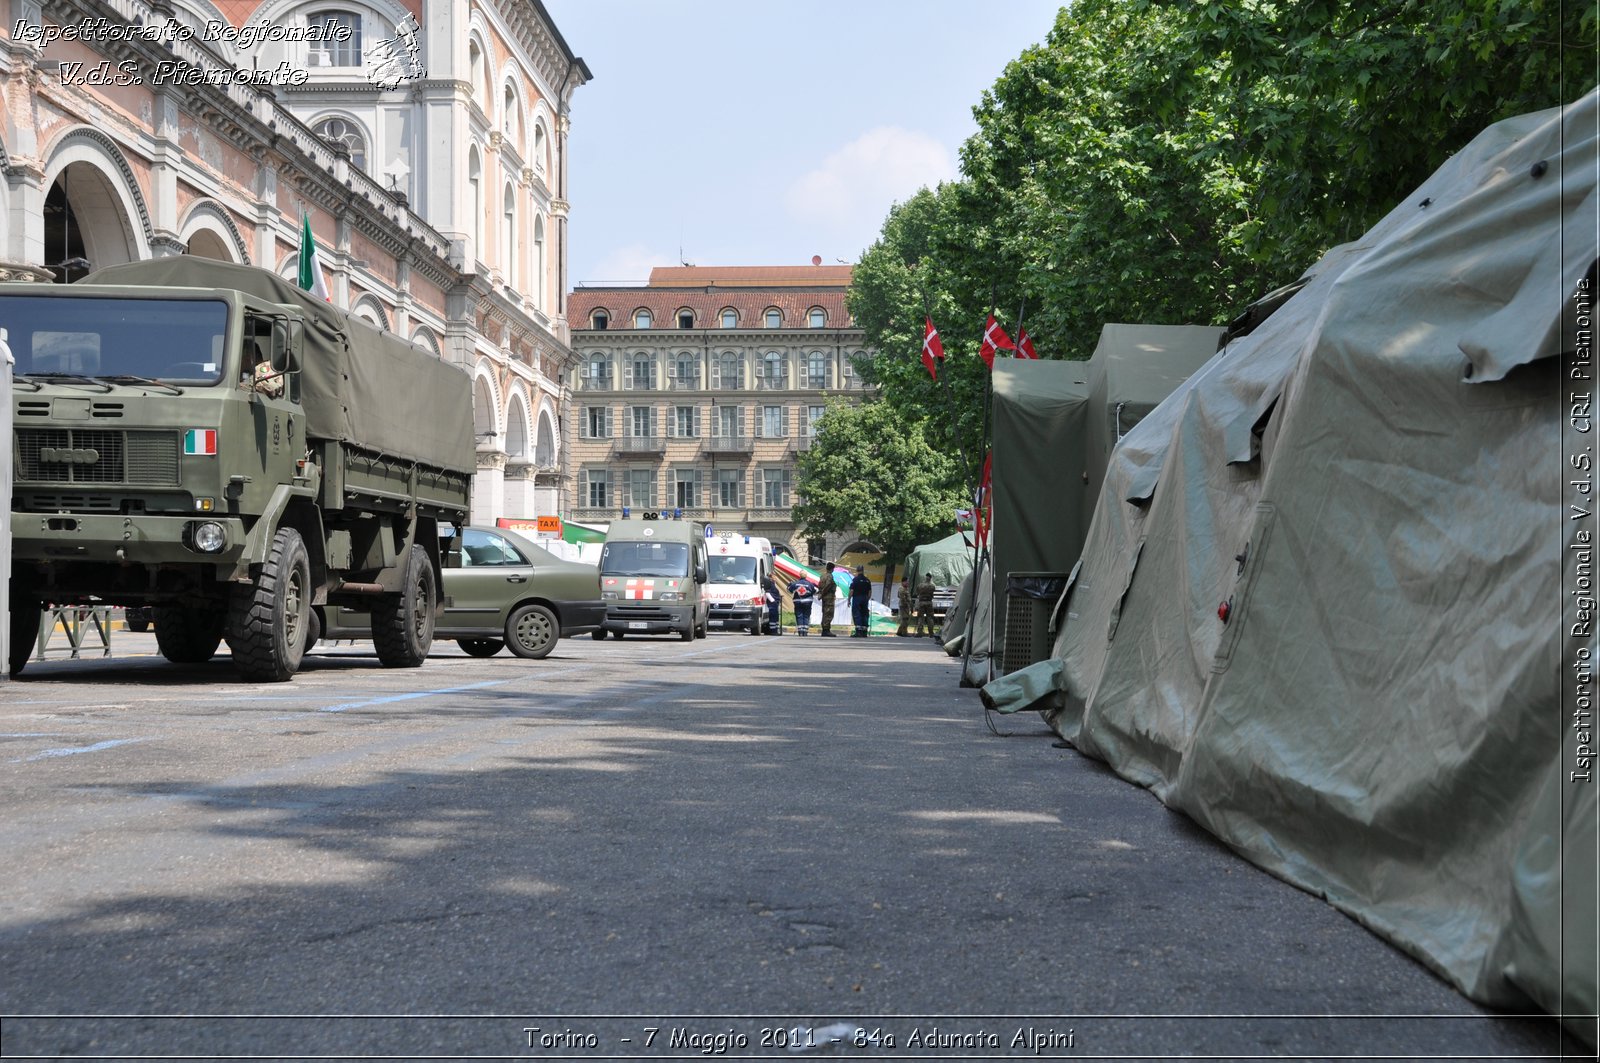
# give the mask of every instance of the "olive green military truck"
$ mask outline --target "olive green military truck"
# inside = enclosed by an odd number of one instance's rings
[[[286,681],[317,634],[314,606],[356,605],[369,612],[378,656],[389,667],[419,666],[428,654],[440,600],[440,525],[465,525],[475,463],[470,380],[465,371],[319,300],[266,270],[183,256],[105,268],[72,285],[0,284],[0,325],[15,356],[10,669],[16,675],[28,660],[44,606],[94,604],[152,607],[158,648],[174,663],[206,662],[226,639],[238,673],[252,681]]]

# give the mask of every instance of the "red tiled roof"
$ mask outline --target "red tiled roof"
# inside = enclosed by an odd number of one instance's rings
[[[850,284],[853,267],[847,265],[817,266],[654,267],[648,282],[650,287],[806,287],[835,286],[846,287]]]
[[[809,328],[809,310],[819,306],[827,314],[827,328],[852,328],[856,326],[844,305],[852,267],[662,267],[652,270],[650,286],[587,287],[574,290],[569,298],[568,319],[575,330],[588,330],[594,310],[607,311],[611,330],[631,329],[633,316],[637,309],[649,309],[655,330],[677,330],[677,313],[684,308],[694,312],[694,328],[720,329],[722,310],[732,307],[739,315],[739,329],[765,328],[765,311],[775,306],[783,315],[783,328]],[[811,283],[800,283],[803,276]]]

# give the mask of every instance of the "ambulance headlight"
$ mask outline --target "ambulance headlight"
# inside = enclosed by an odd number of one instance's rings
[[[664,591],[657,594],[657,599],[664,602],[674,602],[683,600],[683,596],[682,592],[668,591]]]
[[[618,592],[611,590],[606,590],[601,593],[602,600],[618,600],[619,596]]]

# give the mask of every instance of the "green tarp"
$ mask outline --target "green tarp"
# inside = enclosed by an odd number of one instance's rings
[[[964,534],[959,532],[940,540],[914,548],[908,558],[906,572],[913,588],[920,584],[924,575],[931,575],[937,587],[958,587],[966,575],[972,571],[974,562],[974,551],[970,541],[970,533]]]
[[[470,379],[465,371],[298,288],[295,284],[264,269],[185,255],[108,266],[89,275],[78,284],[235,289],[265,302],[290,305],[307,321],[301,363],[301,398],[308,437],[351,443],[397,457],[469,475],[477,470]]]
[[[1097,347],[1087,366],[1090,400],[1088,408],[1087,495],[1089,506],[1097,498],[1111,451],[1116,443],[1190,376],[1216,354],[1223,331],[1222,327],[1183,325],[1153,325],[1114,323],[1104,325]]]
[[[989,609],[979,612],[978,622],[990,627],[987,638],[974,638],[973,655],[984,642],[988,661],[998,666],[1004,654],[1006,575],[1011,572],[1068,572],[1078,558],[1091,513],[1083,479],[1088,463],[1087,431],[1089,396],[1087,362],[997,358],[993,370],[992,421],[992,572]]]
[[[1046,716],[1059,734],[1186,813],[1248,858],[1340,907],[1433,968],[1474,999],[1503,1008],[1544,1007],[1593,1044],[1596,1003],[1596,782],[1580,776],[1593,736],[1588,667],[1600,647],[1574,596],[1592,579],[1593,505],[1568,460],[1592,441],[1575,426],[1567,392],[1591,389],[1599,113],[1593,93],[1569,108],[1502,122],[1482,133],[1357,242],[1330,251],[1283,307],[1231,343],[1127,435],[1111,456],[1054,652],[1062,660],[1061,693]]]

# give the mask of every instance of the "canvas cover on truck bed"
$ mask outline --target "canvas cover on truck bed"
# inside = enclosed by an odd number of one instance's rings
[[[470,475],[476,467],[473,421],[459,412],[471,409],[471,379],[462,369],[405,340],[382,331],[264,269],[183,255],[105,267],[77,284],[238,290],[263,301],[292,306],[307,322],[301,359],[302,399],[310,438],[346,442],[420,463]]]

